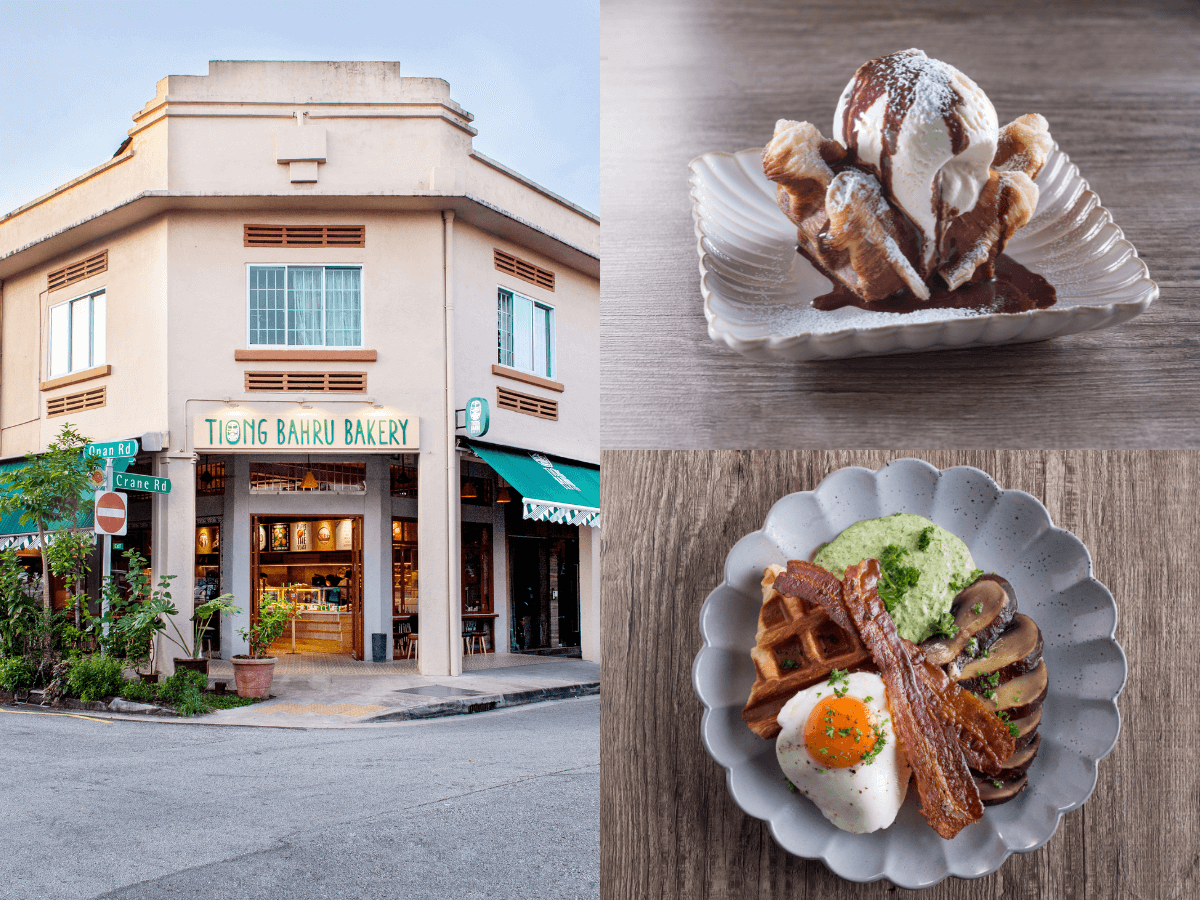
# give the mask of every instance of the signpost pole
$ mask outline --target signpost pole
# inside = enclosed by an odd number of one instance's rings
[[[106,589],[111,578],[111,562],[112,540],[111,535],[105,534],[103,538],[101,596],[102,606],[101,610],[103,635],[107,638],[108,634],[108,606]],[[104,489],[110,492],[113,488],[113,467],[112,458],[106,459]]]

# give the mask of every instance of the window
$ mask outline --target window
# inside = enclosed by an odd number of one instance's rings
[[[248,330],[249,345],[333,347],[361,347],[361,268],[356,266],[269,266],[251,265],[249,269]]]
[[[548,378],[554,378],[554,311],[551,307],[501,287],[498,291],[498,364]]]
[[[105,361],[106,327],[106,295],[103,290],[53,306],[49,310],[49,377],[56,377],[102,365]]]

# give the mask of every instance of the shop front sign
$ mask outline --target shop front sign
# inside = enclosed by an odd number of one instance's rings
[[[207,450],[306,451],[335,450],[345,452],[375,452],[419,449],[419,423],[417,418],[387,410],[363,414],[350,414],[315,408],[275,414],[258,414],[238,409],[196,416],[193,420],[193,448]]]
[[[466,409],[466,429],[469,437],[477,438],[486,435],[490,426],[490,421],[488,401],[484,398],[474,397],[468,401]]]

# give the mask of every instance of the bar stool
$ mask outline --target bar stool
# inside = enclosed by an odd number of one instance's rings
[[[407,635],[405,658],[419,658],[419,635],[414,632]]]
[[[477,632],[468,632],[463,634],[464,651],[466,654],[485,653],[485,647],[483,633]]]

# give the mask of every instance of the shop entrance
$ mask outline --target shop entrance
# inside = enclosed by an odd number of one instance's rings
[[[509,535],[510,580],[512,595],[512,652],[551,653],[570,652],[580,646],[578,575],[578,540],[571,538],[552,538]]]
[[[292,620],[284,635],[272,645],[270,653],[312,652],[342,654],[363,660],[362,613],[362,517],[323,518],[318,516],[261,515],[252,518],[251,576],[253,588],[252,621],[257,621],[261,611],[273,604],[285,604]]]

